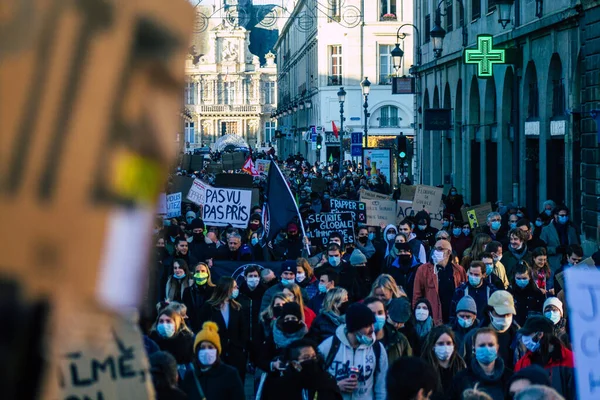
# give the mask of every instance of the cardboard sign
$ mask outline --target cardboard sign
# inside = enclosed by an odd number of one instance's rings
[[[396,201],[390,200],[364,200],[367,216],[367,221],[370,226],[379,226],[382,222],[386,225],[392,224],[396,225]]]
[[[386,195],[376,192],[364,189],[359,190],[359,195],[360,201],[371,200],[390,200],[393,198],[389,195]]]
[[[431,186],[421,185],[417,185],[414,199],[413,200],[413,208],[416,213],[425,209],[429,214],[431,218],[431,226],[438,229],[442,229],[443,209],[442,197],[443,193],[443,188],[439,188]]]
[[[352,200],[340,199],[336,199],[330,198],[329,203],[331,212],[352,212],[354,223],[359,223],[366,224],[367,222],[365,203],[357,201]]]
[[[596,267],[576,268],[572,267],[565,271],[565,284],[564,288],[569,310],[569,316],[568,320],[571,325],[572,346],[574,355],[577,392],[577,398],[584,400],[600,399],[600,353],[599,349],[600,335],[598,328],[600,324],[600,272]]]
[[[311,188],[312,192],[321,193],[328,189],[327,188],[327,183],[325,179],[321,178],[315,178],[311,180]]]
[[[413,208],[413,201],[399,200],[397,202],[397,208],[396,225],[400,224],[405,218],[409,217],[413,217],[415,214],[415,212]]]
[[[260,159],[256,160],[256,167],[257,171],[261,174],[267,175],[269,170],[270,164],[270,160],[267,160]]]
[[[187,195],[187,199],[196,204],[201,205],[205,203],[205,195],[206,188],[210,186],[198,179],[195,179]]]
[[[234,227],[241,228],[246,228],[248,224],[250,215],[252,192],[251,190],[228,189],[224,188],[217,188],[205,185],[205,193],[203,209],[203,219],[206,225],[221,226],[226,226],[230,224]]]
[[[413,201],[416,190],[416,186],[414,185],[408,185],[400,184],[400,192],[401,190],[400,200],[404,200],[412,202]]]
[[[341,233],[345,244],[350,243],[354,243],[354,226],[353,217],[350,212],[343,212],[341,213],[321,213],[308,215],[306,222],[308,223],[309,231],[307,234],[311,239],[311,243],[314,245],[324,245],[328,243],[329,235],[334,232]]]
[[[167,206],[167,218],[175,218],[181,216],[181,212],[182,194],[181,192],[177,193],[170,194],[166,196]]]
[[[157,212],[156,210],[157,215],[166,215],[167,213],[167,197],[165,193],[160,193],[159,198],[158,196]]]
[[[473,229],[486,224],[487,220],[487,215],[492,212],[491,203],[486,203],[462,209],[461,212],[463,221],[468,221],[470,225]]]

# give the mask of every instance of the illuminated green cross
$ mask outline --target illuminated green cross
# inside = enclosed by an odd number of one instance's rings
[[[477,75],[481,78],[490,78],[493,74],[493,64],[505,64],[505,49],[493,49],[492,36],[490,35],[478,35],[477,43],[478,43],[477,49],[465,50],[464,61],[467,64],[478,64],[478,70]]]

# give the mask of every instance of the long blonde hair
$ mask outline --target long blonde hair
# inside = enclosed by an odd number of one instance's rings
[[[301,312],[302,316],[302,320],[305,321],[304,305],[303,300],[302,293],[300,287],[295,283],[290,283],[292,284],[284,285],[284,289],[287,289],[293,293],[294,297],[294,302],[296,302],[300,307]]]
[[[279,299],[283,301],[285,305],[285,303],[291,302],[291,300],[282,292],[278,292],[273,296],[269,305],[260,315],[261,319],[265,319],[265,317],[270,320],[274,318],[273,311],[273,306],[276,300]]]
[[[339,315],[338,307],[341,303],[342,299],[346,296],[347,298],[348,293],[346,289],[340,287],[336,287],[328,290],[323,301],[321,312],[326,312],[328,311],[333,312]]]
[[[388,274],[380,274],[373,283],[371,291],[368,297],[376,297],[374,291],[378,288],[386,289],[392,292],[392,298],[407,297],[406,293],[397,284],[392,276]]]
[[[190,272],[192,276],[195,274],[196,268],[198,268],[198,266],[204,266],[206,269],[208,275],[208,279],[206,285],[210,287],[214,287],[216,286],[212,281],[212,276],[210,267],[205,263],[203,262],[198,262],[194,267],[193,273],[191,272]]]
[[[181,332],[186,332],[193,335],[192,331],[188,328],[182,316],[174,307],[170,307],[168,306],[159,312],[157,317],[151,329],[152,331],[156,331],[159,319],[162,315],[165,315],[172,319],[175,323],[175,335]]]

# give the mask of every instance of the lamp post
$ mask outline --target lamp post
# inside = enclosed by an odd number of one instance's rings
[[[337,93],[338,98],[340,105],[340,132],[339,134],[340,152],[339,174],[342,172],[342,166],[344,158],[343,148],[342,143],[343,145],[344,125],[344,104],[345,100],[346,92],[342,86]]]
[[[398,28],[397,33],[397,40],[394,48],[390,53],[392,57],[393,65],[396,72],[402,66],[401,62],[404,52],[400,47],[400,40],[405,39],[400,37],[400,32],[403,27],[408,26],[413,27],[416,32],[417,43],[416,43],[418,51],[417,55],[416,64],[420,66],[421,60],[420,33],[418,29],[415,25],[411,24],[403,24]]]
[[[366,76],[363,81],[360,83],[364,100],[363,109],[364,107],[364,119],[365,117],[364,126],[364,130],[366,147],[368,147],[368,119],[370,115],[368,112],[368,96],[370,92],[371,83]],[[364,169],[364,162],[363,167]]]
[[[514,0],[497,0],[496,2],[498,13],[498,21],[504,29],[511,20],[511,11]]]
[[[441,8],[442,4],[445,4],[445,0],[440,0],[435,15],[434,26],[430,33],[432,41],[434,54],[435,58],[439,58],[441,56],[443,49],[443,41],[447,32],[442,28],[441,23],[441,16],[447,15],[442,13]],[[468,40],[467,35],[467,31],[464,25],[464,15],[465,11],[463,1],[461,0],[457,0],[457,2],[461,7],[461,12],[463,16],[462,20],[463,20],[462,30],[463,48],[467,45]]]

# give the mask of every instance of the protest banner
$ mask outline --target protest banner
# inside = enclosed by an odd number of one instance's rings
[[[311,188],[312,192],[321,193],[328,189],[327,188],[327,182],[322,178],[315,178],[311,180]]]
[[[160,193],[158,199],[157,208],[157,212],[156,210],[157,215],[166,215],[167,213],[167,197],[165,193]]]
[[[373,226],[379,226],[382,222],[386,225],[392,224],[396,225],[396,201],[390,200],[364,200],[366,210],[368,225]]]
[[[239,228],[245,228],[247,227],[250,214],[252,191],[236,189],[218,188],[205,185],[203,209],[203,219],[206,225],[221,226],[226,226],[230,224],[234,227]]]
[[[386,195],[382,194],[372,191],[364,189],[359,190],[359,195],[360,201],[371,200],[392,200],[392,198],[390,195]]]
[[[351,200],[342,199],[338,199],[330,198],[329,203],[331,212],[352,212],[354,223],[359,223],[366,224],[367,222],[365,204],[362,202]]]
[[[400,196],[400,200],[404,200],[412,202],[414,200],[414,196],[416,191],[416,186],[414,185],[408,185],[400,184],[400,192],[401,192]]]
[[[415,196],[413,200],[413,207],[415,214],[425,209],[429,214],[431,219],[431,226],[438,229],[442,229],[443,209],[442,197],[443,193],[443,188],[439,188],[431,186],[421,185],[416,186]]]
[[[461,216],[463,221],[468,221],[472,229],[476,228],[482,225],[486,225],[487,221],[487,215],[492,212],[491,202],[486,203],[462,209],[461,212]],[[458,216],[455,216],[455,219],[458,219]]]
[[[180,191],[179,193],[175,193],[167,195],[167,218],[175,218],[181,216],[182,193]]]
[[[270,162],[270,160],[267,160],[260,159],[256,160],[256,168],[259,173],[260,174],[267,175],[269,170]]]
[[[192,185],[187,194],[186,198],[192,202],[198,205],[202,205],[205,201],[206,193],[205,194],[206,188],[210,186],[198,179],[195,179]]]
[[[569,312],[568,320],[571,328],[572,347],[574,355],[575,369],[575,379],[577,387],[577,398],[581,400],[594,400],[600,398],[600,329],[600,271],[594,266],[592,267],[571,267],[565,271],[565,284],[564,288]]]
[[[399,200],[397,202],[397,210],[396,223],[397,225],[405,219],[405,218],[414,216],[415,212],[413,208],[413,201]]]
[[[353,217],[350,212],[343,212],[339,213],[328,213],[308,214],[306,221],[309,227],[309,231],[307,233],[313,245],[326,245],[328,242],[329,235],[334,232],[340,233],[343,237],[344,243],[354,243],[354,226]]]

